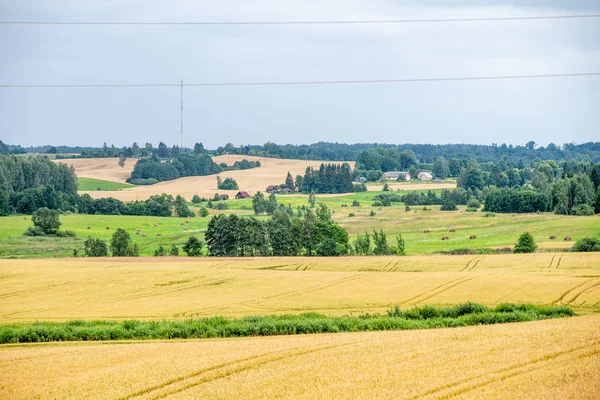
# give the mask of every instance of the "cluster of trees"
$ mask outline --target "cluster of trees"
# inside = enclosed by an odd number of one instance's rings
[[[1,139],[0,141],[0,155],[21,154],[25,154],[26,150],[20,146],[6,145]]]
[[[484,211],[502,213],[532,213],[545,211],[547,207],[547,198],[540,192],[532,190],[525,190],[518,188],[495,188],[490,190],[485,199]]]
[[[200,176],[216,174],[222,171],[221,167],[215,163],[209,155],[203,154],[188,153],[179,156],[170,160],[161,160],[156,157],[140,159],[135,166],[130,176],[127,181],[134,184],[141,182],[141,180],[153,179],[157,181],[166,181],[188,176]]]
[[[410,169],[410,167],[418,164],[417,158],[415,154],[412,150],[408,150],[398,151],[398,149],[385,149],[380,147],[364,151],[360,154],[356,160],[356,169],[360,171],[372,171],[372,170],[385,172],[392,171],[406,171]]]
[[[311,256],[336,256],[349,254],[348,234],[345,229],[333,222],[330,211],[324,204],[320,204],[315,213],[311,210],[305,211],[303,218],[297,217],[291,217],[288,213],[277,210],[269,220],[263,221],[253,218],[241,218],[234,214],[228,216],[221,214],[212,218],[205,234],[209,255],[214,256],[296,256],[300,255]]]
[[[358,235],[354,243],[353,250],[356,255],[399,255],[403,256],[406,255],[405,242],[401,235],[396,235],[396,246],[390,245],[387,239],[387,235],[381,230],[378,232],[374,229],[372,235],[367,232],[363,235]]]
[[[217,178],[217,185],[218,189],[223,190],[238,190],[239,188],[238,183],[232,178],[228,177],[223,180],[218,175]]]
[[[163,217],[169,217],[174,215],[180,217],[193,217],[194,213],[189,208],[184,198],[179,195],[175,198],[171,195],[162,193],[162,195],[154,195],[145,200],[130,202],[125,202],[112,198],[103,198],[93,199],[87,194],[78,196],[76,205],[78,213],[87,214],[114,215],[160,216]]]
[[[297,178],[295,184],[302,193],[349,193],[354,191],[354,187],[352,181],[351,170],[349,164],[345,163],[341,164],[321,164],[317,172],[311,167],[307,167],[304,175],[301,180]]]

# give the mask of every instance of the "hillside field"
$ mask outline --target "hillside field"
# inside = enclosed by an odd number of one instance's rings
[[[294,178],[298,175],[304,175],[306,168],[310,166],[318,170],[321,163],[329,163],[325,161],[279,159],[239,155],[225,155],[213,157],[214,162],[218,164],[223,163],[231,165],[235,162],[244,159],[261,162],[261,167],[247,170],[227,171],[219,174],[222,178],[231,177],[238,182],[240,190],[247,191],[253,195],[258,191],[264,191],[268,185],[283,184],[289,171]],[[80,188],[80,193],[89,193],[93,198],[112,197],[125,201],[142,200],[156,194],[166,193],[175,196],[179,194],[190,200],[194,194],[204,197],[213,197],[215,193],[223,193],[233,197],[238,191],[224,191],[217,188],[216,175],[194,177],[185,177],[148,186],[142,186],[121,190],[93,191],[86,191]],[[71,159],[55,161],[74,166],[78,178],[90,178],[119,183],[124,183],[126,178],[129,177],[137,159],[127,159],[124,169],[118,166],[118,158],[101,158],[99,159]],[[456,184],[452,182],[437,183],[433,182],[410,182],[396,183],[392,182],[389,186],[395,190],[409,190],[455,188]],[[382,185],[369,185],[369,191],[381,190]],[[349,162],[352,168],[355,163]]]
[[[351,243],[357,235],[381,229],[388,234],[388,241],[394,245],[396,235],[401,233],[406,242],[406,249],[409,255],[428,254],[467,248],[476,250],[512,247],[521,233],[528,231],[534,235],[541,251],[562,251],[572,247],[575,241],[584,237],[598,237],[600,233],[600,216],[582,217],[557,215],[548,213],[540,214],[497,214],[493,217],[486,217],[483,212],[472,213],[463,211],[449,212],[439,211],[439,206],[429,206],[427,212],[421,207],[413,207],[408,213],[401,204],[390,207],[371,207],[373,192],[354,194],[348,197],[317,196],[317,203],[322,202],[332,208],[334,219],[349,231]],[[217,213],[252,215],[250,199],[242,200],[230,200],[226,202],[231,209],[224,211],[211,210],[208,218],[195,217],[187,219],[172,217],[119,216],[70,214],[61,216],[62,229],[74,231],[78,236],[74,238],[24,237],[23,232],[32,224],[30,216],[19,216],[1,217],[2,229],[0,233],[0,257],[71,257],[75,248],[83,251],[83,243],[88,236],[109,240],[116,229],[120,227],[128,231],[140,246],[142,255],[151,255],[158,246],[182,245],[191,233],[202,237],[211,216]],[[299,206],[308,206],[307,196],[292,195],[286,196],[278,196],[279,202],[295,209]],[[354,198],[361,202],[361,207],[342,207],[342,205],[351,205]],[[570,237],[573,241],[564,241],[564,237]],[[447,241],[440,240],[445,236],[449,237]],[[553,240],[548,238],[553,235],[558,237]],[[138,229],[142,231],[140,235],[135,234]],[[375,216],[370,216],[371,211],[375,211]],[[469,239],[474,234],[477,239]],[[269,217],[259,216],[263,220]]]
[[[120,190],[126,188],[132,188],[135,186],[125,183],[120,183],[89,178],[77,178],[78,186],[78,191],[92,191],[111,190],[109,191]]]
[[[489,306],[506,302],[568,305],[579,311],[600,312],[600,255],[596,253],[546,253],[525,255],[370,257],[318,258],[295,257],[267,258],[132,258],[29,260],[4,260],[0,269],[2,309],[0,323],[4,324],[16,322],[118,319],[160,320],[220,315],[235,316],[312,312],[340,315],[383,312],[395,304],[405,308],[423,304],[452,305],[471,301]]]
[[[0,397],[14,399],[51,398],[141,399],[225,399],[244,398],[287,399],[311,398],[410,399],[470,398],[477,399],[537,398],[544,399],[597,399],[600,392],[600,314],[580,317],[514,324],[420,331],[376,332],[207,340],[94,343],[62,343],[0,346]]]

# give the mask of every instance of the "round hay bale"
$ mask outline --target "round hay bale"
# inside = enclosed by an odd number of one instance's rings
[[[189,224],[191,222],[188,220],[187,219],[186,224]]]
[[[137,231],[136,229],[136,235],[139,235],[141,232],[142,231],[138,229]]]
[[[456,230],[454,229],[450,229],[449,232],[452,233],[456,232]]]
[[[157,233],[157,236],[162,236],[161,233]]]
[[[109,241],[106,239],[104,239],[104,242],[107,243]]]
[[[548,238],[552,240],[556,239],[556,235],[552,235]]]
[[[186,227],[185,226],[184,230],[187,231],[190,229]]]
[[[477,238],[475,235],[471,235],[470,238],[472,240]]]
[[[87,226],[87,229],[92,229],[91,226]]]
[[[443,239],[441,240],[445,241],[449,240],[449,237],[445,236],[441,238]]]
[[[146,236],[145,232],[144,234],[142,234],[143,237],[147,237]]]
[[[424,230],[424,233],[430,233],[430,231],[428,230]]]
[[[571,237],[568,237],[568,236],[564,238],[564,241],[572,241]]]
[[[27,218],[25,217],[23,217],[23,220],[27,220]]]
[[[106,230],[109,230],[111,228],[108,226],[107,225]]]
[[[182,222],[179,224],[182,226],[185,224]]]
[[[154,224],[154,227],[158,227],[158,224]]]

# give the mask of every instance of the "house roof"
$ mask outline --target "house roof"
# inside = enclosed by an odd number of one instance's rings
[[[236,197],[240,197],[247,198],[251,197],[249,193],[245,191],[241,191],[236,194]]]

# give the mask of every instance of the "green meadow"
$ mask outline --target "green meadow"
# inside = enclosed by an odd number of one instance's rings
[[[88,178],[78,178],[78,191],[105,191],[119,190],[125,188],[131,188],[135,186],[124,183],[113,182]]]
[[[482,212],[466,212],[464,206],[453,212],[443,212],[439,210],[440,206],[414,206],[407,212],[403,204],[395,203],[390,207],[372,207],[372,198],[380,192],[367,192],[336,196],[316,195],[317,204],[326,203],[332,211],[334,219],[348,230],[352,242],[358,234],[380,229],[387,233],[390,244],[395,245],[396,235],[401,233],[406,242],[406,251],[411,255],[439,253],[465,248],[482,251],[513,246],[521,233],[527,231],[533,234],[540,247],[539,251],[563,251],[571,247],[575,241],[584,237],[600,237],[600,216],[581,217],[549,214],[497,214],[489,216]],[[75,214],[61,215],[62,229],[75,231],[77,238],[26,237],[21,234],[32,224],[30,216],[0,217],[0,257],[32,258],[37,257],[71,257],[75,248],[83,255],[83,243],[88,236],[109,240],[116,229],[120,227],[128,231],[141,248],[141,255],[150,256],[158,246],[182,245],[190,234],[195,234],[202,237],[211,216],[220,213],[253,216],[251,199],[225,201],[228,209],[223,211],[209,210],[210,216],[192,218],[128,216],[84,215]],[[308,206],[308,195],[278,195],[279,204],[290,205],[295,211],[299,207]],[[361,206],[351,207],[353,199],[359,201]],[[565,241],[564,237],[570,237],[573,241]],[[191,206],[193,210],[198,211],[198,206]],[[557,239],[549,239],[553,234]]]

